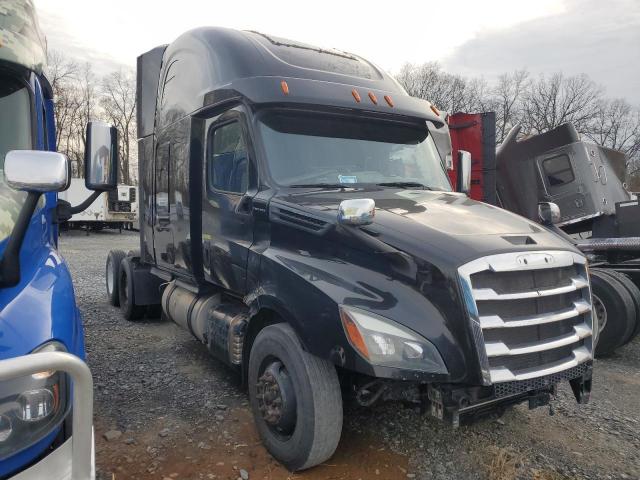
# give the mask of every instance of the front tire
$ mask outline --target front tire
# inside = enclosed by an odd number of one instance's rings
[[[119,298],[119,289],[118,291],[120,272],[120,267],[122,260],[125,256],[124,252],[120,250],[111,250],[108,255],[106,263],[106,270],[105,274],[108,299],[110,304],[117,307],[120,305]]]
[[[257,428],[263,443],[269,452],[291,471],[303,470],[322,463],[333,455],[340,439],[343,417],[341,392],[336,370],[332,363],[305,352],[296,334],[289,325],[281,323],[266,327],[258,334],[251,348],[248,372],[248,381],[250,401]]]

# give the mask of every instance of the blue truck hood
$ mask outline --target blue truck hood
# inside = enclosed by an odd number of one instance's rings
[[[54,249],[44,246],[35,250],[33,257],[27,262],[22,262],[22,274],[20,283],[16,287],[0,289],[0,360],[27,354],[42,344],[54,339],[64,344],[69,351],[84,358],[81,325],[75,301],[72,282],[67,266],[62,257]]]

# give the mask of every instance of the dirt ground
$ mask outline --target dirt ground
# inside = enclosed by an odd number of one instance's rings
[[[68,232],[61,238],[61,249],[72,270],[78,301],[84,318],[88,360],[94,376],[95,394],[96,463],[99,479],[301,479],[455,479],[462,478],[504,480],[517,478],[543,480],[574,479],[640,479],[640,338],[621,350],[614,357],[596,361],[591,404],[576,405],[568,385],[562,386],[553,405],[554,415],[550,417],[548,407],[529,411],[526,406],[516,406],[499,419],[486,420],[454,430],[413,409],[393,404],[370,409],[346,407],[343,434],[337,452],[327,463],[303,473],[291,474],[272,459],[260,443],[247,404],[247,397],[235,372],[210,357],[203,346],[173,323],[154,318],[129,323],[107,301],[104,282],[104,265],[109,248],[127,250],[138,247],[137,233],[98,232],[87,236],[80,232]]]

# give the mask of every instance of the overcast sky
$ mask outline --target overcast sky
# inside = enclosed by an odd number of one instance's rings
[[[51,48],[92,63],[101,74],[125,65],[134,66],[137,55],[160,44],[168,43],[184,31],[201,25],[214,25],[260,31],[325,47],[331,47],[356,53],[392,72],[397,71],[404,62],[419,63],[438,60],[450,71],[484,77],[490,81],[502,72],[525,68],[534,74],[561,71],[571,74],[585,72],[605,87],[608,96],[625,98],[640,105],[640,0],[537,0],[530,2],[507,0],[488,0],[364,2],[327,0],[309,2],[182,0],[36,0],[41,25]]]

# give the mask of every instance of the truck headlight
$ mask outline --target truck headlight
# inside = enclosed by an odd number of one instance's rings
[[[439,353],[433,344],[416,333],[405,327],[391,320],[373,313],[353,307],[343,305],[339,307],[341,320],[347,337],[352,345],[362,357],[371,363],[376,365],[422,371],[433,373],[447,373],[446,367]]]
[[[64,372],[50,371],[46,371],[27,376],[15,378],[8,381],[0,382],[0,460],[31,446],[53,431],[63,420],[68,410],[68,392],[69,386],[67,376]],[[67,351],[59,342],[49,342],[32,353],[37,353],[51,351]]]

